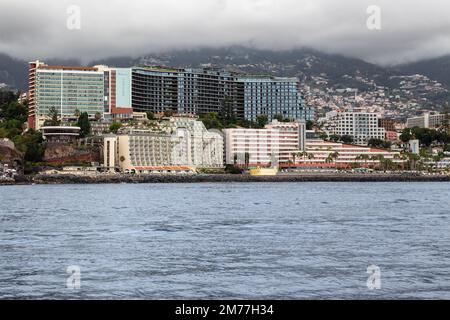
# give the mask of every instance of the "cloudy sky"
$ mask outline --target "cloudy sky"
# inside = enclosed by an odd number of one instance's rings
[[[242,45],[265,49],[282,50],[307,47],[331,53],[338,53],[382,64],[393,64],[450,54],[450,0],[444,0],[229,0],[0,0],[0,51],[21,59],[50,58],[78,58],[86,61],[105,57],[129,55],[133,56],[176,49],[192,49],[204,47],[221,47],[233,45]],[[378,6],[381,11],[381,30],[369,30],[367,26],[368,15],[367,8],[372,5]],[[78,22],[76,12],[67,10],[73,4],[80,9],[80,29],[76,28]]]

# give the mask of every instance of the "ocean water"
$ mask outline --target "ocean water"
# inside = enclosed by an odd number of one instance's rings
[[[450,183],[205,183],[195,184],[45,185],[0,187],[0,298],[75,299],[362,299],[450,298]],[[378,266],[376,288],[369,289],[367,267]],[[75,274],[70,274],[69,266],[74,266]]]

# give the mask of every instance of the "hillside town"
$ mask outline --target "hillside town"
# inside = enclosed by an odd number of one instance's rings
[[[40,61],[32,61],[29,66],[29,91],[20,93],[2,89],[0,99],[0,180],[5,181],[12,180],[19,175],[48,174],[92,175],[119,174],[131,175],[174,174],[191,175],[208,173],[261,175],[296,174],[307,172],[354,172],[361,173],[414,171],[425,174],[448,173],[450,168],[450,135],[447,105],[430,107],[427,95],[446,91],[441,84],[419,75],[399,77],[390,80],[400,82],[400,89],[387,93],[385,88],[362,76],[351,79],[375,88],[371,91],[360,92],[356,89],[329,89],[326,75],[314,78],[315,86],[306,85],[297,78],[247,74],[210,67],[190,69],[143,65],[127,68],[118,68],[101,65],[90,67],[50,66]]]

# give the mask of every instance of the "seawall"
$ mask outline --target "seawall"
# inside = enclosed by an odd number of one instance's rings
[[[126,183],[214,183],[265,182],[269,183],[274,182],[450,182],[450,175],[423,175],[410,173],[396,174],[344,174],[291,174],[272,176],[231,175],[226,174],[172,175],[102,175],[89,176],[91,175],[37,175],[33,177],[26,177],[18,180],[16,184],[28,184],[32,183],[39,184],[103,184]]]

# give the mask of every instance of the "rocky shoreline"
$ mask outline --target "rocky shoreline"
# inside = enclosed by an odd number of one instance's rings
[[[325,174],[320,174],[307,173],[303,174],[282,174],[275,176],[258,176],[242,175],[220,174],[177,175],[142,175],[138,176],[126,175],[63,175],[51,175],[17,176],[15,182],[10,181],[6,182],[0,181],[1,185],[34,184],[105,184],[128,183],[236,183],[265,182],[269,183],[274,182],[450,182],[450,175],[424,175],[411,173],[391,174],[351,174],[347,173]]]

